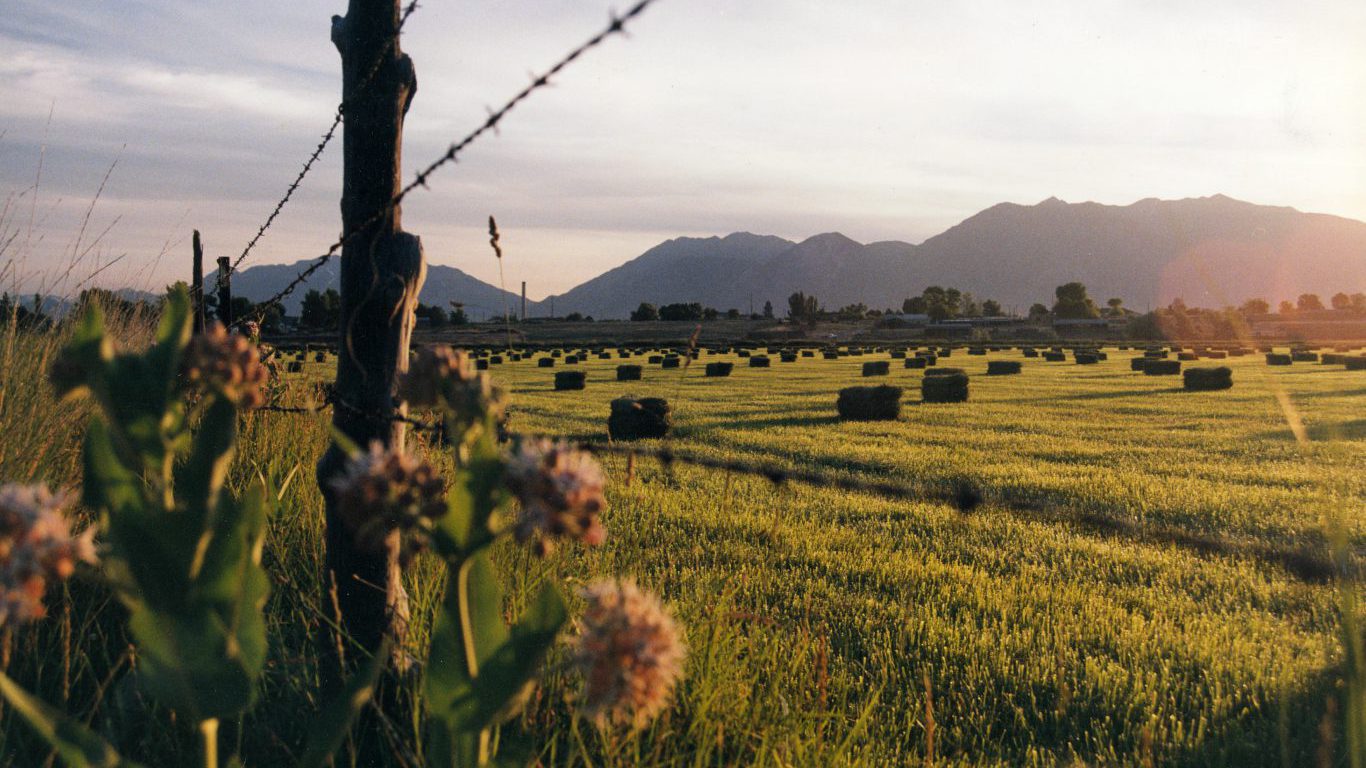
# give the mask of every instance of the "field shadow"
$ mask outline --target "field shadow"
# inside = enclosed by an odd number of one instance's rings
[[[1135,389],[1087,393],[1065,396],[1051,396],[1024,398],[1004,400],[997,402],[1016,403],[1062,403],[1074,401],[1084,401],[1113,399],[1151,395],[1181,393],[1185,391],[1183,387],[1169,387],[1171,388],[1145,389]]]
[[[1314,424],[1308,427],[1306,431],[1310,440],[1317,441],[1346,440],[1357,440],[1366,439],[1366,419],[1356,419],[1342,422],[1332,423]],[[1262,433],[1258,435],[1259,439],[1290,441],[1296,440],[1294,434],[1290,428]]]

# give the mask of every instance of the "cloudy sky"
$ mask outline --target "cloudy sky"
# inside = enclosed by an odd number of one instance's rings
[[[1366,220],[1366,3],[1264,0],[951,2],[912,0],[660,0],[630,31],[592,53],[511,116],[498,135],[478,143],[405,206],[404,226],[423,237],[428,259],[497,281],[484,230],[487,215],[496,214],[503,230],[509,288],[526,279],[533,298],[564,290],[668,238],[746,230],[798,239],[835,229],[859,240],[921,240],[999,201],[1034,203],[1049,196],[1124,205],[1145,197],[1181,198],[1216,194]],[[102,267],[94,282],[154,288],[189,275],[189,229],[200,228],[211,257],[239,253],[328,125],[340,91],[339,60],[328,38],[330,14],[344,12],[344,0],[0,0],[0,243],[4,282],[69,290]],[[530,77],[604,24],[613,5],[599,0],[426,0],[409,23],[402,44],[418,66],[419,90],[406,126],[405,165],[409,170],[437,156]],[[335,143],[247,263],[291,262],[320,253],[339,231],[340,141]],[[86,213],[111,165],[99,202]]]

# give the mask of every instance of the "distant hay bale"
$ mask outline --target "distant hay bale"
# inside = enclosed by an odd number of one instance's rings
[[[1027,358],[1035,358],[1039,357],[1039,353],[1037,349],[1026,347],[1021,350],[1023,356]]]
[[[1073,354],[1075,364],[1082,365],[1098,364],[1101,359],[1099,355],[1095,353],[1077,351]]]
[[[1146,375],[1154,376],[1169,375],[1176,375],[1181,373],[1181,361],[1177,360],[1147,360],[1141,371]]]
[[[1193,367],[1185,370],[1183,374],[1184,388],[1189,391],[1208,391],[1228,389],[1233,387],[1232,370],[1224,365],[1219,367]]]
[[[314,360],[316,362],[321,363],[326,361],[326,352],[320,351],[315,353]]]
[[[954,368],[938,368],[927,371],[921,383],[922,401],[929,403],[943,403],[962,402],[968,400],[968,375],[960,369]]]
[[[1343,354],[1331,353],[1325,353],[1320,356],[1320,363],[1324,365],[1343,365],[1348,356]]]
[[[661,398],[644,398],[620,397],[611,402],[608,423],[609,436],[613,440],[657,439],[667,436],[671,427],[671,408],[667,401]]]
[[[1291,357],[1294,362],[1319,362],[1319,354],[1307,351],[1299,351],[1292,353]]]
[[[1222,360],[1228,358],[1228,353],[1220,350],[1207,350],[1201,356],[1208,359]]]
[[[843,420],[863,421],[886,420],[896,420],[900,414],[900,401],[903,391],[901,387],[882,385],[878,386],[859,386],[844,388],[839,391],[836,406],[839,417]]]
[[[651,355],[647,357],[647,363],[653,365],[663,364],[664,356],[662,355]]]
[[[926,357],[914,356],[912,357],[907,357],[903,363],[905,369],[925,369],[929,363]]]
[[[770,358],[764,355],[756,355],[749,358],[749,367],[754,368],[767,368],[771,367]]]
[[[543,357],[538,359],[537,363],[539,368],[550,368],[555,366],[555,359],[552,357]]]
[[[1131,371],[1143,371],[1147,363],[1151,359],[1144,357],[1138,357],[1130,359]]]
[[[554,387],[556,391],[565,390],[581,390],[586,388],[586,372],[579,370],[573,371],[560,371],[555,373],[554,382]]]
[[[1180,361],[1195,361],[1199,359],[1199,354],[1192,352],[1187,352],[1183,351],[1178,353],[1177,358]]]
[[[973,347],[968,349],[967,354],[975,356],[982,356],[987,354],[987,349],[979,347]]]
[[[1366,370],[1366,356],[1345,357],[1344,363],[1346,370],[1355,371]]]
[[[1270,352],[1265,355],[1266,364],[1270,366],[1287,366],[1292,365],[1292,356],[1289,354],[1276,353]]]
[[[705,364],[705,377],[726,377],[730,376],[734,364],[729,362],[713,362]]]
[[[504,357],[500,355],[493,355],[488,358],[488,362],[492,365],[498,365],[504,363]]]
[[[287,367],[287,373],[301,373],[303,370],[303,362],[296,360],[288,362]]]
[[[904,359],[908,356],[906,350],[893,350],[889,352],[890,359]]]
[[[917,352],[916,356],[925,361],[925,367],[931,367],[936,366],[938,361],[938,356],[936,354],[929,352]]]
[[[574,365],[579,363],[580,359],[578,355],[568,355],[563,358],[563,362],[567,365]]]
[[[661,362],[661,367],[665,369],[676,369],[680,367],[682,358],[675,356],[665,356]]]
[[[889,374],[890,361],[871,361],[862,363],[862,374],[864,377],[877,376],[885,376]]]
[[[831,350],[827,350],[822,353],[823,359],[828,360],[836,360],[840,358],[840,355],[838,351]]]
[[[1066,362],[1066,353],[1055,351],[1046,351],[1042,353],[1043,359],[1047,362]]]
[[[814,350],[801,350],[800,356],[804,358],[814,358]]]
[[[751,357],[751,350],[741,349],[736,352],[737,357],[743,359],[747,359]]]
[[[798,358],[797,354],[792,352],[783,352],[780,356],[780,361],[784,363],[790,363],[797,362]]]
[[[489,360],[485,358],[475,358],[475,366],[477,370],[487,370],[490,364]]]
[[[1022,369],[1022,362],[1015,360],[993,360],[988,362],[987,375],[1012,375],[1021,373]]]
[[[634,381],[642,379],[643,369],[641,365],[633,365],[626,364],[617,366],[616,371],[616,381]]]

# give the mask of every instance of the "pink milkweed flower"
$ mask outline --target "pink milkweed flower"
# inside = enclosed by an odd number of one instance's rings
[[[74,571],[77,562],[96,563],[96,556],[93,542],[94,526],[77,536],[72,536],[69,522],[63,511],[69,500],[68,494],[54,494],[43,485],[6,484],[0,487],[0,627],[10,621],[18,623],[36,620],[47,613],[43,600],[49,581],[68,579]]]
[[[258,349],[247,337],[236,333],[229,334],[222,324],[216,321],[194,338],[186,351],[183,368],[186,380],[192,384],[214,388],[243,409],[254,409],[264,404],[265,398],[262,389],[269,381],[269,370],[261,363]]]
[[[586,452],[573,449],[565,441],[554,442],[544,439],[521,441],[505,465],[505,482],[510,491],[518,498],[521,508],[513,530],[518,542],[533,542],[539,554],[543,556],[553,551],[555,539],[573,539],[590,546],[601,544],[607,535],[597,516],[606,506],[603,473],[596,460]]]
[[[385,447],[375,441],[367,452],[357,455],[349,461],[343,474],[332,481],[332,488],[337,494],[337,509],[342,522],[355,534],[363,547],[380,549],[389,530],[400,529],[405,535],[404,560],[424,545],[434,521],[446,513],[445,482],[430,464],[400,450]]]

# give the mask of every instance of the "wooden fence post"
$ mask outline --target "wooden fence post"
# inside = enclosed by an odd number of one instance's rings
[[[403,412],[395,400],[398,376],[407,369],[414,308],[426,271],[420,239],[401,230],[401,211],[390,203],[400,187],[402,122],[416,89],[415,69],[396,39],[400,0],[349,0],[346,17],[333,16],[331,35],[342,60],[344,117],[343,228],[340,279],[341,306],[333,424],[360,447],[375,443],[402,448],[404,437]],[[379,551],[361,546],[337,515],[337,498],[331,482],[343,472],[347,457],[334,443],[317,463],[317,480],[326,504],[325,570],[323,584],[337,593],[322,595],[323,610],[334,616],[350,642],[370,651],[378,649],[386,636],[401,640],[406,631],[408,611],[398,560],[398,533],[392,533]],[[325,629],[319,643],[324,654],[335,655],[343,646]],[[331,662],[326,673],[335,675],[346,665]],[[353,652],[345,661],[357,661]]]
[[[204,331],[205,324],[205,310],[203,276],[203,252],[199,230],[193,230],[193,258],[191,291],[193,322],[193,331],[196,336]]]
[[[218,269],[217,282],[217,318],[225,326],[229,326],[233,323],[232,311],[231,266],[229,257],[218,257],[217,262]]]

